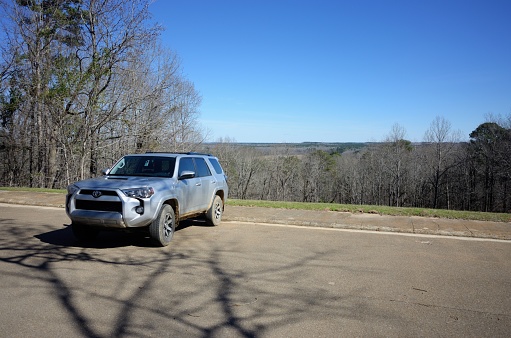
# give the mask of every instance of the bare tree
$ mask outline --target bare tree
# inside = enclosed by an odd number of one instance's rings
[[[122,0],[34,0],[32,1],[2,2],[2,27],[7,28],[0,37],[3,41],[0,65],[2,92],[1,98],[2,144],[10,142],[7,151],[18,156],[6,156],[3,172],[7,172],[12,183],[34,186],[60,187],[74,180],[96,175],[100,166],[108,165],[122,153],[149,150],[187,150],[203,142],[203,131],[198,123],[200,98],[192,83],[182,76],[178,58],[174,53],[159,46],[160,27],[150,23],[149,0],[126,1]]]
[[[289,152],[284,148],[281,153],[273,153],[270,159],[268,159],[269,165],[269,169],[268,171],[275,182],[275,184],[271,184],[268,194],[274,193],[273,199],[286,201],[293,200],[299,191],[295,185],[300,176],[300,161],[297,156],[289,154]]]
[[[47,117],[54,87],[54,70],[51,66],[57,56],[57,46],[67,46],[78,43],[79,39],[76,29],[79,25],[79,19],[76,14],[76,1],[69,0],[55,1],[34,0],[29,2],[2,3],[2,7],[5,14],[3,25],[6,29],[5,36],[9,43],[11,55],[10,60],[15,60],[16,73],[11,73],[9,95],[19,95],[23,97],[24,105],[19,107],[16,113],[28,119],[30,128],[28,136],[29,140],[30,186],[42,186],[51,182],[54,175],[53,168],[50,163],[55,153],[55,140],[53,136],[53,119]]]
[[[124,93],[124,86],[114,86],[122,83],[122,78],[125,74],[124,69],[128,64],[130,60],[139,56],[153,39],[158,37],[160,30],[157,26],[147,26],[146,22],[150,16],[147,1],[139,0],[128,2],[120,0],[89,0],[84,3],[86,10],[84,17],[83,47],[78,50],[76,54],[79,60],[80,72],[84,78],[84,84],[74,102],[79,118],[77,122],[81,123],[80,132],[81,136],[80,159],[81,177],[85,177],[85,164],[88,155],[90,159],[90,175],[96,174],[95,162],[96,162],[95,142],[98,132],[109,122],[114,120],[141,99]]]
[[[329,202],[334,199],[335,193],[335,188],[333,184],[333,169],[335,165],[334,159],[327,153],[321,150],[316,150],[308,153],[302,158],[301,178],[301,182],[300,186],[302,187],[301,193],[303,202]]]
[[[384,157],[383,166],[390,177],[390,181],[388,181],[389,190],[388,201],[388,205],[402,206],[402,202],[405,192],[404,188],[408,162],[408,155],[412,150],[411,141],[405,140],[406,132],[403,127],[396,123],[392,127],[390,134],[386,138],[382,150]]]
[[[199,113],[198,108],[201,102],[201,98],[191,82],[183,80],[176,82],[172,92],[173,104],[167,113],[167,132],[162,144],[166,145],[172,151],[184,151],[198,146],[204,142],[205,135],[197,121]]]
[[[448,176],[449,170],[458,164],[461,158],[459,155],[459,143],[461,139],[461,133],[458,131],[452,131],[450,122],[442,117],[437,116],[426,132],[424,138],[426,145],[424,149],[424,163],[429,169],[430,182],[433,188],[433,202],[432,207],[437,209],[440,190],[442,185],[446,185],[447,204],[447,208],[450,208],[448,182],[445,178]]]

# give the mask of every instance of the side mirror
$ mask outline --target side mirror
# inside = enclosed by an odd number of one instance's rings
[[[196,177],[195,176],[195,172],[193,171],[183,171],[179,177],[179,180],[187,179],[192,178]]]
[[[110,168],[105,169],[101,170],[101,173],[104,175],[108,175],[110,171]]]

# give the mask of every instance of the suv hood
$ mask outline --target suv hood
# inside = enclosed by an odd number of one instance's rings
[[[149,186],[156,187],[160,187],[164,181],[166,186],[173,180],[170,178],[160,178],[147,177],[119,176],[102,176],[104,177],[93,178],[80,181],[75,183],[74,185],[82,189],[125,189]]]

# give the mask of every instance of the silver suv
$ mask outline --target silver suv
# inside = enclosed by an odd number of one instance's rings
[[[80,240],[88,241],[93,240],[101,229],[122,229],[129,230],[142,229],[147,230],[150,236],[158,245],[167,246],[172,238],[179,221],[187,218],[204,215],[209,225],[218,225],[221,221],[228,192],[226,177],[217,158],[209,154],[191,153],[147,153],[127,155],[123,157],[110,169],[104,171],[104,176],[80,181],[70,185],[66,199],[66,211],[72,222],[72,229],[75,236]]]

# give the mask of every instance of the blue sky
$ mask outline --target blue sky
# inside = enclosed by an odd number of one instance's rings
[[[511,1],[507,0],[393,0],[329,0],[237,0],[158,0],[149,7],[155,20],[164,26],[163,44],[180,55],[185,76],[193,83],[202,96],[200,122],[209,132],[209,142],[227,137],[238,142],[353,142],[382,141],[389,133],[396,122],[405,129],[407,140],[420,141],[436,116],[441,116],[450,122],[453,130],[460,130],[465,138],[484,120],[487,113],[507,115],[511,113]]]

